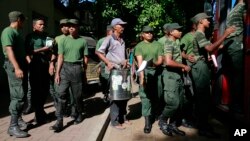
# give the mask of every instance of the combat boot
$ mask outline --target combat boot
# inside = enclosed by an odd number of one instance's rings
[[[11,136],[15,136],[17,138],[21,138],[28,137],[28,133],[24,131],[21,130],[18,125],[18,116],[16,116],[12,115],[11,118],[10,126],[9,127],[7,133]]]
[[[75,121],[74,122],[75,125],[81,123],[82,122],[84,118],[82,114],[81,113],[79,114],[78,115]]]
[[[144,133],[146,133],[147,134],[151,132],[152,126],[150,116],[145,116],[145,120]]]
[[[165,116],[161,115],[159,116],[159,120],[158,124],[160,128],[160,129],[162,132],[164,134],[168,136],[173,136],[172,132],[171,125],[168,124],[166,120],[167,118]]]
[[[48,129],[53,130],[55,131],[53,132],[61,132],[63,129],[63,119],[57,119],[56,123]]]
[[[180,131],[176,125],[176,122],[174,122],[170,124],[172,125],[170,126],[172,130],[172,132],[173,132],[178,135],[185,136],[185,132],[181,130]]]
[[[27,98],[27,106],[23,111],[24,116],[25,115],[29,114],[33,112],[32,108],[31,99],[29,98]]]
[[[21,116],[19,116],[18,119],[18,125],[21,130],[23,130],[27,129],[27,125],[28,126],[26,122],[23,120]]]

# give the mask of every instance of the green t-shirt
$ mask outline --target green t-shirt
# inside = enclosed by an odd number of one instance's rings
[[[182,63],[182,58],[181,53],[179,40],[177,41],[178,40],[174,41],[169,39],[167,39],[165,44],[164,47],[164,55],[168,55],[167,54],[172,56],[172,60],[176,61],[177,62]]]
[[[17,61],[21,60],[25,60],[26,52],[25,54],[24,40],[22,35],[18,30],[11,27],[6,27],[2,32],[1,36],[1,40],[4,56],[5,54],[5,58],[7,58],[7,56],[5,48],[7,46],[13,47],[12,48]]]
[[[164,45],[167,39],[166,36],[161,37],[159,40],[158,38],[158,42],[162,44],[163,45]]]
[[[203,58],[207,59],[208,55],[207,50],[206,52],[205,46],[209,45],[212,43],[206,38],[205,33],[204,33],[200,31],[196,31],[194,35],[194,45],[193,54],[194,54],[196,59],[198,59],[202,57]]]
[[[135,48],[135,56],[142,56],[143,60],[149,61],[149,60],[153,59],[154,63],[158,58],[158,57],[164,55],[162,54],[163,52],[163,46],[157,41],[153,41],[149,43],[145,42],[146,41],[142,41],[136,45]]]
[[[243,33],[244,27],[243,28],[244,22],[243,16],[246,12],[246,5],[243,3],[238,3],[229,13],[226,20],[226,26],[227,28],[234,25],[236,27],[236,31],[235,32],[230,34],[227,38],[233,37],[239,35]]]
[[[88,55],[88,51],[87,42],[84,38],[79,36],[78,38],[71,38],[73,37],[69,35],[61,40],[58,45],[58,54],[63,54],[64,58],[64,61],[69,62],[73,62],[71,63],[78,62],[82,62],[84,57]]]
[[[181,38],[181,43],[180,44],[182,49],[183,46],[183,51],[188,55],[192,54],[193,52],[193,47],[194,35],[190,32],[186,34]]]
[[[41,33],[33,32],[31,33],[26,36],[25,45],[26,48],[28,52],[32,51],[36,49],[39,49],[45,47],[47,34],[45,33]]]
[[[67,36],[63,34],[60,35],[55,37],[55,45],[53,47],[53,54],[57,55],[58,51],[58,43],[65,37]]]
[[[94,50],[98,50],[102,44],[106,37],[102,37],[104,38],[99,39],[96,45],[96,49]]]

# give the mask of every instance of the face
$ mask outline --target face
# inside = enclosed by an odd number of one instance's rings
[[[115,31],[116,29],[116,32],[121,33],[119,34],[123,33],[124,29],[124,25],[115,25],[114,28]]]
[[[65,24],[64,24],[62,25],[61,26],[61,32],[66,35],[69,34],[69,26]]]
[[[153,38],[153,33],[151,32],[143,32],[142,35],[143,39],[147,41],[151,41]]]
[[[200,22],[205,26],[203,27],[209,28],[210,23],[208,19],[202,19]]]
[[[43,32],[45,27],[45,24],[43,20],[37,20],[33,25],[33,29],[36,31]]]
[[[171,31],[170,34],[171,35],[177,39],[181,38],[182,33],[179,29],[175,29]]]
[[[70,24],[69,27],[69,31],[70,35],[76,35],[78,33],[78,29],[79,29],[78,25],[72,24]]]

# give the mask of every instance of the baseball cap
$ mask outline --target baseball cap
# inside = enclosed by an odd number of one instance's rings
[[[111,22],[111,26],[114,27],[116,25],[121,25],[126,24],[128,23],[123,21],[119,18],[114,18]]]
[[[153,32],[153,28],[149,26],[144,26],[142,30],[142,32]]]
[[[166,30],[171,31],[173,30],[182,28],[182,26],[181,26],[177,23],[172,23],[168,25],[166,29]]]
[[[27,19],[22,12],[18,11],[13,11],[8,14],[8,15],[10,22],[14,22],[18,20],[19,17],[22,21],[23,20]]]
[[[60,21],[60,25],[63,24],[68,24],[69,22],[69,20],[67,19],[61,19]]]
[[[80,22],[76,19],[69,19],[68,22],[69,24],[73,24],[78,25],[79,23]]]
[[[170,25],[170,23],[167,23],[163,25],[163,29],[166,30],[167,30],[168,25]]]
[[[191,18],[194,23],[198,23],[200,20],[205,19],[211,18],[213,16],[209,16],[205,13],[200,13],[196,14],[193,18]]]

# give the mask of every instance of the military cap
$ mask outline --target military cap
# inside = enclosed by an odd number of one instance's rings
[[[167,23],[163,25],[163,29],[166,30],[167,30],[168,25],[170,25],[170,23]]]
[[[110,25],[109,24],[106,28],[107,31],[112,30],[114,28]]]
[[[198,23],[200,20],[205,19],[211,18],[213,16],[209,16],[205,13],[198,13],[200,14],[196,14],[192,19],[192,20],[194,23]]]
[[[25,20],[26,18],[22,12],[18,11],[13,11],[8,14],[8,15],[10,22],[14,22],[18,20],[19,17],[21,20]]]
[[[68,19],[61,19],[60,21],[60,25],[62,24],[66,24],[70,22],[69,21]]]
[[[182,26],[181,26],[177,23],[172,23],[168,25],[166,30],[170,31],[169,32],[173,30],[182,28]]]
[[[144,26],[142,30],[142,32],[153,32],[153,28],[149,26]]]
[[[80,22],[76,19],[69,19],[68,22],[69,24],[73,24],[78,25],[79,23]]]
[[[111,22],[111,26],[114,27],[116,25],[123,25],[128,23],[123,21],[119,18],[114,18]]]

